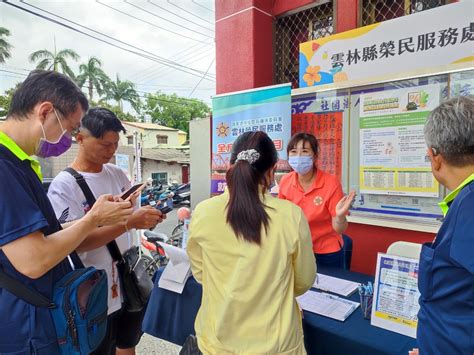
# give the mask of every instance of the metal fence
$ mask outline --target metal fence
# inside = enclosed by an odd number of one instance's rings
[[[298,88],[299,56],[299,44],[303,42],[328,36],[334,33],[333,6],[333,1],[328,1],[296,13],[285,15],[276,19],[274,35],[275,35],[274,68],[275,84],[291,82],[293,88]]]
[[[380,22],[415,13],[430,9],[447,4],[450,0],[363,0],[359,2],[360,6],[359,11],[359,26],[364,26],[379,22]]]

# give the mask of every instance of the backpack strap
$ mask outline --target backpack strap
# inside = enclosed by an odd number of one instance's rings
[[[79,173],[71,167],[69,167],[63,170],[72,175],[81,189],[83,193],[90,208],[96,203],[96,199],[90,188],[87,183],[83,175]],[[115,240],[113,240],[107,244],[107,248],[113,260],[119,262],[123,260],[123,257],[117,244]]]
[[[67,172],[73,176],[81,189],[83,193],[90,208],[95,204],[96,200],[96,199],[90,188],[85,180],[84,176],[76,171],[76,170],[70,167],[68,167],[63,171]]]
[[[46,297],[40,293],[30,288],[17,279],[9,275],[2,269],[0,269],[0,287],[7,290],[14,295],[28,303],[38,307],[51,309],[57,307],[54,303]]]

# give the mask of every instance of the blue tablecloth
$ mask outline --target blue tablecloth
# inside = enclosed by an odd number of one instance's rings
[[[370,325],[370,321],[363,318],[360,306],[345,322],[341,322],[327,318],[305,311],[303,325],[306,349],[309,355],[315,354],[319,355],[330,354],[359,354],[363,355],[378,354],[400,354],[407,355],[409,350],[416,346],[416,340],[411,338],[376,327]],[[191,277],[188,281],[181,295],[158,287],[158,281],[163,270],[159,270],[155,275],[154,281],[155,287],[152,293],[143,323],[143,331],[154,336],[177,344],[182,345],[189,334],[194,334],[194,321],[201,302],[202,287]],[[373,277],[340,269],[325,268],[320,267],[317,272],[358,282],[373,281]],[[349,298],[358,302],[359,297],[357,293]]]

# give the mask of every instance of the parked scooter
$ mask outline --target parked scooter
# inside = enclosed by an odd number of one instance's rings
[[[175,205],[183,205],[190,206],[191,194],[190,188],[191,189],[190,183],[189,183],[181,185],[181,186],[174,192],[173,201]]]
[[[164,186],[162,184],[158,184],[158,185],[151,188],[149,188],[143,191],[141,197],[141,204],[142,206],[149,205],[151,201],[155,201],[155,202],[159,201],[159,197],[165,190]]]
[[[162,202],[169,198],[171,194],[171,197],[174,196],[175,191],[182,185],[174,184],[169,186],[163,191],[162,191],[158,198]]]
[[[178,186],[173,187],[166,190],[160,195],[159,200],[163,202],[172,197],[174,205],[190,205],[190,187],[191,189],[190,183],[185,183],[187,184],[182,184]]]
[[[166,266],[168,260],[164,251],[159,242],[166,242],[168,238],[165,234],[149,231],[145,231],[142,237],[141,243],[144,248],[148,250],[151,256],[143,255],[142,257],[144,260],[146,271],[151,278],[159,267]]]
[[[177,211],[178,221],[178,225],[173,229],[170,239],[165,235],[167,234],[150,231],[145,231],[141,241],[142,246],[149,251],[151,256],[143,255],[145,262],[146,269],[149,275],[153,276],[157,269],[167,265],[168,260],[163,248],[159,243],[160,242],[166,243],[181,248],[183,245],[183,238],[185,230],[184,220],[190,218],[191,214],[190,209],[183,207]]]

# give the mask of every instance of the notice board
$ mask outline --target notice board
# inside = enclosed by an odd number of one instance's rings
[[[441,102],[455,96],[474,94],[474,69],[460,72],[357,87],[346,89],[292,95],[292,134],[303,131],[315,134],[321,145],[321,152],[318,162],[320,168],[340,177],[344,192],[355,190],[358,194],[351,210],[351,215],[382,220],[422,224],[439,227],[442,216],[438,204],[449,192],[434,179],[426,152],[427,148],[424,139],[423,128],[427,115]]]

